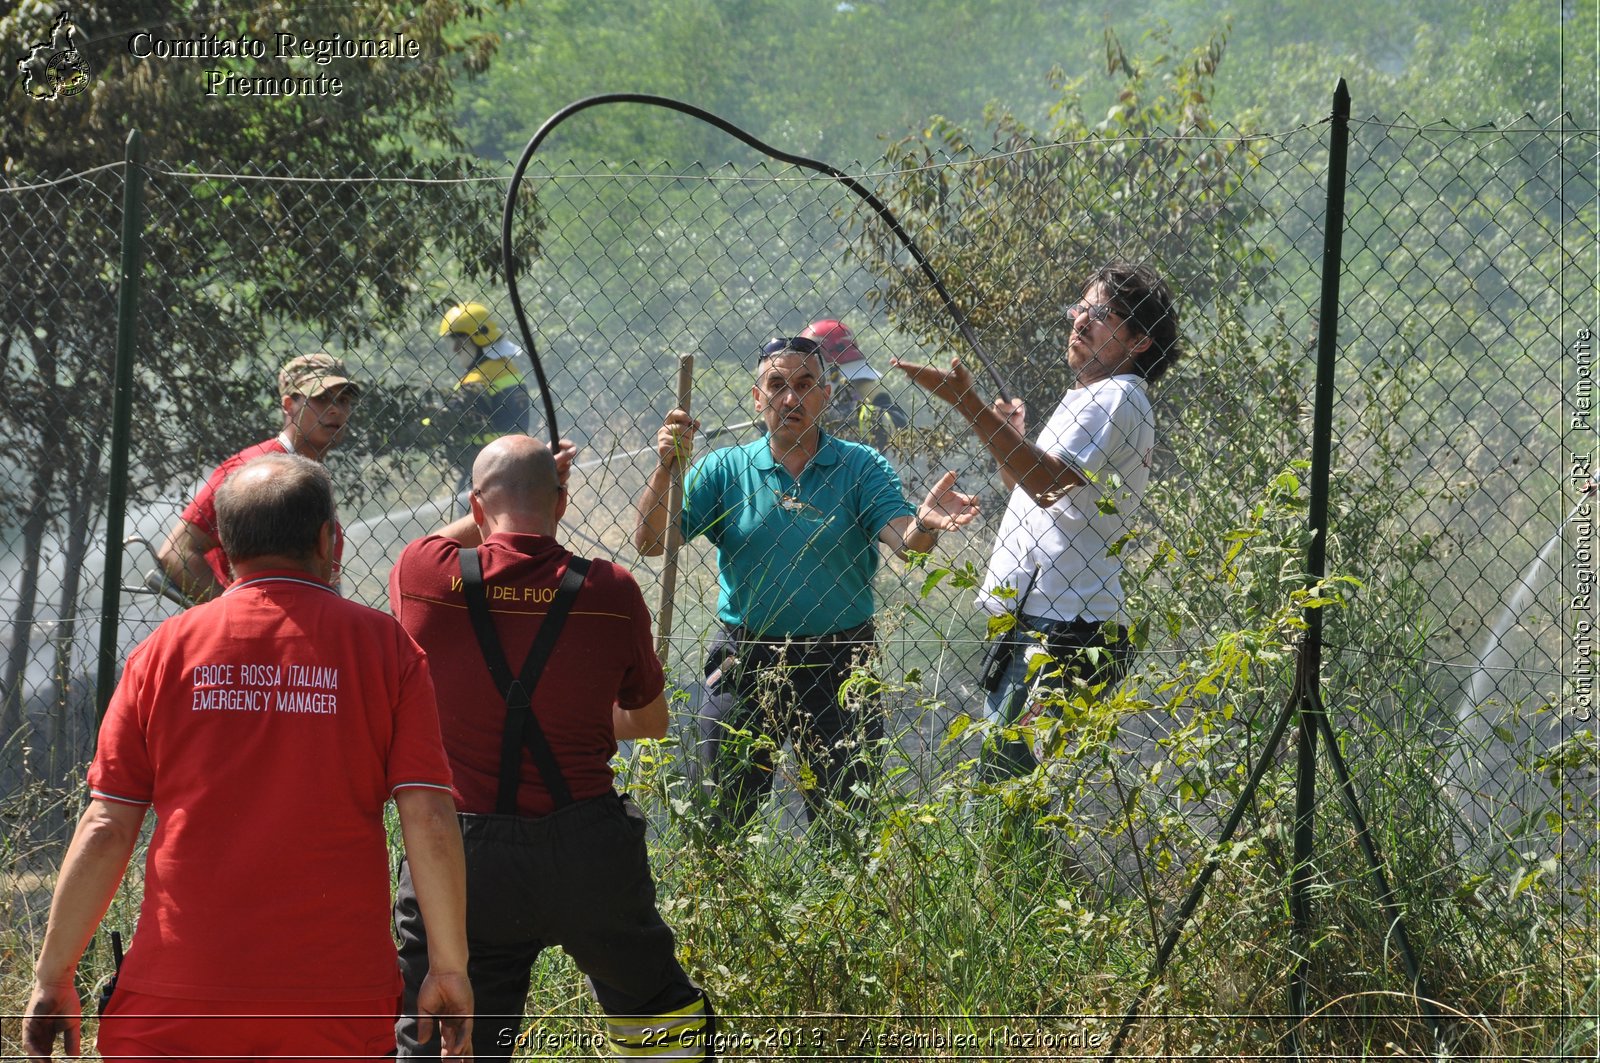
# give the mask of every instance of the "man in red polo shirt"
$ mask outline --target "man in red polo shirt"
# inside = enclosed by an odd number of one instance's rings
[[[424,1027],[440,1024],[448,1052],[461,1055],[469,1035],[472,994],[466,979],[465,902],[461,846],[427,659],[392,617],[340,598],[332,589],[334,509],[330,479],[321,465],[296,455],[259,457],[229,477],[215,495],[219,535],[238,578],[221,597],[169,619],[131,654],[104,722],[88,780],[91,798],[62,865],[22,1031],[30,1058],[49,1058],[59,1033],[70,1056],[79,1054],[79,1003],[73,979],[80,956],[118,888],[149,808],[158,814],[146,861],[141,916],[99,1030],[98,1049],[106,1057],[376,1058],[392,1052],[402,986],[389,921],[390,876],[384,808],[394,798],[418,903],[428,931],[429,975],[417,994]]]
[[[199,603],[219,594],[233,581],[217,533],[214,494],[230,473],[254,458],[268,454],[295,453],[320,463],[343,435],[359,391],[341,360],[321,352],[297,356],[283,366],[278,375],[283,428],[275,438],[247,447],[215,468],[156,553],[165,578],[185,597]],[[335,526],[333,586],[337,587],[343,544],[341,528]]]
[[[608,561],[577,559],[554,538],[566,504],[564,473],[546,445],[522,434],[488,443],[472,465],[471,515],[406,546],[390,577],[391,609],[428,653],[441,694],[440,719],[455,779],[467,860],[469,972],[477,998],[472,1051],[480,1058],[508,1058],[518,1046],[531,966],[545,946],[560,945],[586,975],[607,1017],[607,1035],[616,1055],[659,1055],[672,1048],[673,1059],[702,1059],[712,1037],[710,1007],[675,958],[673,934],[657,912],[641,813],[613,790],[612,758],[619,738],[664,737],[668,722],[662,668],[654,652],[649,611],[631,574]],[[395,910],[408,1003],[429,970],[430,934],[419,919],[409,868],[403,870]],[[538,679],[530,683],[523,662],[564,604],[571,606]],[[437,1051],[404,1015],[397,1032],[402,1058]],[[506,669],[503,684],[491,672],[482,638],[493,639]],[[509,675],[520,673],[530,696],[518,702]],[[568,574],[575,597],[564,603]],[[570,467],[572,451],[563,446],[562,463]],[[481,595],[473,606],[474,570]]]

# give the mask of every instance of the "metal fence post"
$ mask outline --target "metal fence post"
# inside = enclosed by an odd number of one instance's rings
[[[1307,586],[1313,586],[1326,576],[1333,409],[1347,167],[1350,96],[1343,78],[1336,84],[1330,127],[1321,293],[1313,406],[1306,570]],[[1323,610],[1316,606],[1305,611],[1306,629],[1296,676],[1295,701],[1298,707],[1296,796],[1289,900],[1295,956],[1288,992],[1290,1053],[1302,1058],[1299,1031],[1307,1012],[1307,980],[1311,934],[1310,885],[1314,848],[1317,717],[1324,712],[1320,692]]]
[[[142,251],[142,208],[145,154],[141,135],[136,128],[128,133],[122,219],[120,281],[107,512],[106,556],[102,595],[99,652],[96,688],[97,725],[103,717],[112,693],[118,655],[121,603],[121,576],[125,522],[129,438],[131,429],[132,371],[135,350]]]
[[[1291,1052],[1300,1057],[1298,1030],[1306,1015],[1306,974],[1309,963],[1310,905],[1308,890],[1314,853],[1312,836],[1316,759],[1316,735],[1320,732],[1348,815],[1371,875],[1379,907],[1391,926],[1394,939],[1436,1046],[1443,1044],[1441,1020],[1414,951],[1323,703],[1320,686],[1323,621],[1320,607],[1306,612],[1307,627],[1296,684],[1301,746],[1298,764],[1294,863],[1289,896],[1296,944],[1301,950],[1292,973],[1289,1000],[1291,1015]],[[1313,409],[1312,463],[1308,520],[1307,579],[1311,585],[1326,576],[1335,361],[1337,348],[1351,96],[1342,77],[1336,86],[1330,134],[1328,182],[1316,382]]]
[[[1292,1058],[1303,1058],[1299,1034],[1306,1015],[1306,974],[1309,957],[1310,921],[1309,883],[1313,850],[1316,715],[1322,710],[1318,691],[1322,626],[1320,609],[1307,609],[1308,628],[1297,659],[1293,687],[1224,826],[1156,952],[1151,971],[1129,1005],[1104,1057],[1107,1061],[1118,1059],[1149,992],[1162,975],[1183,931],[1220,862],[1220,851],[1232,838],[1291,721],[1298,727],[1298,753],[1293,858],[1288,898],[1293,946],[1297,951],[1288,986],[1289,1053]],[[1322,302],[1315,387],[1309,518],[1308,583],[1313,584],[1325,576],[1333,389],[1333,361],[1342,249],[1343,209],[1350,99],[1345,81],[1341,78],[1336,85],[1330,138],[1328,192],[1322,272]]]

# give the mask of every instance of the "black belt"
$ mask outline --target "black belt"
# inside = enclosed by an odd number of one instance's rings
[[[1126,628],[1122,625],[1111,622],[1088,620],[1077,618],[1066,620],[1042,618],[1023,614],[1019,627],[1048,636],[1073,635],[1080,636],[1092,635],[1106,629],[1109,622],[1111,627],[1125,632]]]
[[[782,636],[756,635],[746,628],[725,625],[724,630],[728,639],[738,644],[751,644],[775,646],[789,645],[802,648],[814,646],[869,642],[873,640],[875,631],[873,622],[869,621],[858,626],[817,636]]]

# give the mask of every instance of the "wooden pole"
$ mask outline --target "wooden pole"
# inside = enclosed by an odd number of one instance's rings
[[[658,655],[663,665],[667,665],[673,615],[678,553],[682,543],[681,520],[686,455],[679,453],[673,460],[668,496],[668,516],[660,607],[658,611]],[[681,354],[678,362],[677,407],[686,413],[690,411],[694,354]]]

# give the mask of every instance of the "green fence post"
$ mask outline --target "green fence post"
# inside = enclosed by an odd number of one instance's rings
[[[1308,890],[1313,855],[1312,822],[1316,735],[1320,733],[1360,850],[1368,865],[1379,908],[1386,920],[1437,1049],[1443,1050],[1443,1025],[1363,813],[1321,696],[1322,610],[1314,607],[1306,612],[1307,629],[1297,676],[1301,744],[1297,788],[1297,812],[1290,903],[1297,945],[1302,948],[1290,980],[1291,1050],[1300,1055],[1297,1031],[1306,1013],[1305,979],[1309,961],[1310,912]],[[1311,533],[1307,553],[1308,584],[1326,576],[1333,409],[1349,130],[1350,96],[1342,77],[1336,87],[1331,127],[1316,387],[1313,408],[1313,445],[1308,524]]]
[[[1132,999],[1103,1059],[1117,1060],[1151,989],[1161,977],[1220,860],[1220,854],[1234,836],[1291,723],[1297,724],[1299,735],[1293,865],[1288,899],[1295,945],[1300,951],[1289,976],[1289,1055],[1302,1059],[1299,1031],[1306,1013],[1305,975],[1310,922],[1309,883],[1312,853],[1316,725],[1321,709],[1319,690],[1321,643],[1320,609],[1307,610],[1308,631],[1300,646],[1292,688],[1229,815],[1158,948],[1149,975]],[[1342,249],[1343,207],[1348,137],[1349,95],[1343,78],[1336,85],[1329,157],[1329,185],[1323,262],[1322,315],[1319,331],[1319,359],[1315,387],[1309,518],[1311,537],[1307,560],[1309,582],[1314,583],[1325,575],[1333,390],[1333,361]]]
[[[1349,130],[1350,98],[1346,82],[1341,77],[1335,88],[1330,130],[1316,373],[1314,386],[1306,568],[1307,587],[1314,585],[1326,576],[1334,396]],[[1288,998],[1290,1052],[1297,1058],[1302,1058],[1299,1031],[1307,1013],[1307,982],[1311,933],[1310,890],[1314,847],[1316,751],[1319,717],[1325,714],[1320,692],[1324,610],[1313,606],[1305,610],[1306,630],[1296,673],[1295,701],[1298,707],[1296,797],[1289,903],[1296,956],[1290,979]]]
[[[142,257],[142,204],[144,181],[144,146],[137,128],[128,134],[122,222],[120,280],[107,515],[105,568],[103,577],[99,653],[96,689],[97,724],[103,718],[113,690],[118,653],[121,603],[121,577],[127,496],[128,447],[131,428],[132,382]]]

